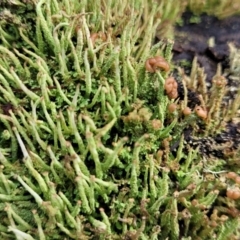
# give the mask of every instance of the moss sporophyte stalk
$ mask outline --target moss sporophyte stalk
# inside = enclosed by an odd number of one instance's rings
[[[207,86],[203,69],[198,66],[195,58],[189,76],[182,68],[175,66],[171,59],[173,40],[165,40],[155,43],[155,35],[161,31],[163,38],[171,34],[172,25],[186,7],[187,2],[142,0],[104,1],[33,0],[15,1],[4,0],[0,4],[0,217],[0,239],[32,240],[63,239],[164,239],[218,239],[239,239],[239,211],[240,203],[239,176],[239,90],[233,99],[229,99],[227,83],[229,76],[239,85],[240,50],[230,43],[229,69],[223,72],[220,65],[212,81],[211,88]],[[192,0],[187,5],[192,8]]]

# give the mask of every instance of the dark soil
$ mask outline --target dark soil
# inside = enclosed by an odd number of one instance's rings
[[[192,62],[194,56],[198,56],[198,63],[204,68],[207,75],[207,80],[210,80],[216,72],[217,64],[221,63],[224,68],[228,67],[228,58],[229,54],[228,45],[229,42],[233,42],[236,47],[240,47],[240,16],[234,16],[221,20],[220,20],[215,17],[204,14],[197,18],[191,13],[188,12],[183,15],[183,21],[182,26],[176,26],[175,33],[176,31],[174,49],[173,47],[174,58],[173,58],[175,62],[181,62],[181,60]],[[209,47],[208,43],[210,38],[213,38],[215,43],[214,47]],[[194,19],[198,23],[193,23]]]
[[[229,67],[229,50],[228,43],[232,42],[236,47],[240,47],[240,16],[234,16],[221,20],[205,14],[197,17],[188,12],[183,15],[183,21],[181,26],[176,26],[175,31],[175,43],[173,49],[173,59],[176,64],[182,66],[188,73],[193,59],[196,55],[199,66],[203,67],[207,76],[207,80],[210,84],[212,78],[215,74],[217,69],[217,65],[221,63],[223,70]],[[199,149],[202,154],[211,155],[216,157],[225,159],[226,155],[226,150],[229,152],[239,149],[240,143],[240,123],[231,121],[226,124],[225,130],[213,136],[201,137],[196,138],[192,136],[192,129],[190,128],[185,129],[184,134],[185,141],[194,147],[199,147]],[[225,98],[226,102],[236,97],[237,90],[240,86],[233,81],[230,76],[227,76],[227,86],[234,86],[235,88],[234,92],[228,92],[228,96]],[[188,99],[190,103],[188,103],[190,108],[195,107],[190,105],[191,102],[195,105],[200,103],[195,102],[199,93],[189,90]],[[214,39],[214,47],[209,47],[209,39]],[[180,100],[184,90],[178,89]],[[230,143],[231,146],[228,150],[225,146]],[[175,143],[172,147],[176,148],[179,143]]]

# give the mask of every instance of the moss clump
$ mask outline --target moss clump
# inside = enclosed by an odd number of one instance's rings
[[[237,189],[236,182],[224,175],[239,156],[238,147],[230,144],[228,150],[235,154],[224,154],[216,161],[217,142],[215,138],[222,130],[223,123],[236,123],[232,120],[237,119],[238,101],[228,105],[228,111],[222,111],[222,104],[226,93],[224,84],[219,84],[220,69],[217,75],[210,96],[204,82],[203,73],[194,63],[190,81],[183,73],[179,72],[177,99],[170,100],[164,90],[165,80],[172,75],[174,65],[168,73],[158,68],[152,74],[145,69],[145,61],[155,56],[162,56],[170,66],[172,41],[162,42],[153,45],[156,31],[162,18],[172,19],[173,15],[168,15],[175,2],[169,1],[159,4],[155,1],[52,1],[45,0],[35,1],[3,1],[0,6],[0,42],[0,100],[1,106],[0,123],[0,171],[0,233],[2,239],[176,239],[208,239],[214,235],[219,240],[237,236],[239,201],[226,196],[226,191],[230,188]],[[203,138],[216,143],[216,147],[209,152],[203,152]],[[209,113],[207,118],[201,118],[194,109],[198,105]],[[169,113],[168,106],[175,101],[177,105],[175,111]],[[185,116],[182,112],[188,105],[193,112]],[[231,57],[232,67],[238,60],[238,54]],[[234,66],[230,71],[233,77],[238,77]],[[200,91],[196,92],[196,86],[201,85]],[[226,144],[234,140],[228,137]]]

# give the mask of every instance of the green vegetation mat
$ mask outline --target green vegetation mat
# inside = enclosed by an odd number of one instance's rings
[[[240,176],[239,163],[239,145],[240,137],[239,112],[240,50],[230,43],[229,68],[224,70],[219,66],[209,86],[203,69],[199,68],[195,58],[188,73],[172,62],[174,24],[181,21],[181,15],[187,8],[197,14],[203,12],[221,17],[226,17],[239,12],[238,1],[219,1],[87,0],[1,0],[0,5],[0,218],[0,239],[6,240],[101,239],[145,239],[156,240],[239,239]],[[234,90],[227,84],[231,80],[234,84]],[[156,43],[156,35],[163,40]]]

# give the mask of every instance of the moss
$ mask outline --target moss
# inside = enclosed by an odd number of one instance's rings
[[[172,35],[163,26],[170,26],[187,6],[173,1],[125,1],[26,1],[2,1],[0,7],[0,53],[0,100],[1,106],[0,123],[0,180],[0,232],[2,239],[171,239],[208,239],[214,235],[220,240],[237,234],[239,201],[226,197],[226,190],[238,184],[226,177],[224,173],[231,170],[233,164],[239,166],[238,160],[239,154],[237,140],[229,133],[233,128],[238,131],[237,125],[239,101],[230,102],[227,109],[223,108],[224,98],[227,94],[224,74],[219,67],[210,90],[206,87],[203,70],[193,61],[190,77],[171,63],[172,40],[164,41],[154,44],[155,36],[161,21],[164,36]],[[169,72],[156,68],[152,74],[145,70],[145,61],[155,56],[162,56],[171,67]],[[178,98],[169,100],[164,90],[165,80],[170,76],[177,78]],[[230,68],[229,73],[234,79],[238,78],[239,51],[231,45]],[[194,109],[197,104],[209,114],[203,119]],[[172,102],[176,102],[176,110],[170,113],[167,108]],[[186,117],[182,112],[188,105],[192,112]],[[222,144],[218,144],[220,136]],[[204,150],[209,145],[209,151]]]

